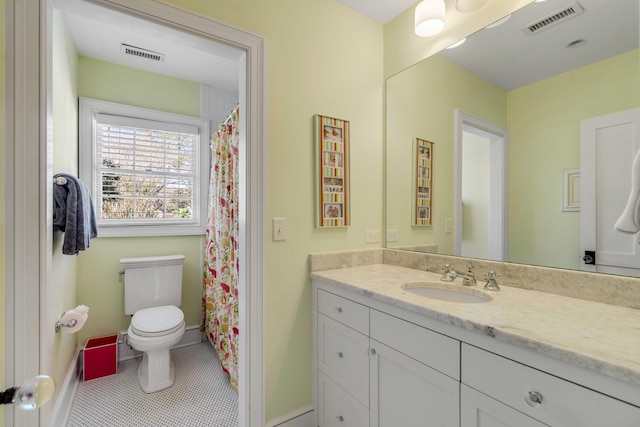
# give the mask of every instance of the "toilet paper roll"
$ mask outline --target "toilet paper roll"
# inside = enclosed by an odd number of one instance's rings
[[[62,328],[62,333],[72,333],[76,332],[81,329],[84,325],[88,318],[89,307],[81,305],[64,313],[60,321],[64,325],[70,325]],[[71,327],[70,322],[75,319],[75,325]]]

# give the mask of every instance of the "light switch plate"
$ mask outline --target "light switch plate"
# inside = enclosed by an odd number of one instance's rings
[[[285,241],[287,237],[287,223],[286,218],[272,218],[272,227],[273,241]]]

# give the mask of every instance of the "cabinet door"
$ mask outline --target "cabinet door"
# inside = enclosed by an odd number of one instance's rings
[[[371,340],[370,387],[370,419],[372,427],[393,427],[397,426],[408,427],[459,427],[459,382],[401,353],[374,340]]]
[[[461,427],[545,427],[546,425],[473,389],[461,384]]]

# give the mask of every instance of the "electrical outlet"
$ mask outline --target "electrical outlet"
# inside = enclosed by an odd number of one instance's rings
[[[451,234],[452,232],[452,219],[450,218],[446,218],[445,221],[445,234]]]
[[[272,227],[273,241],[285,241],[287,237],[287,225],[286,218],[272,218]]]
[[[397,242],[398,240],[398,230],[387,230],[386,239],[387,242]]]
[[[379,243],[380,241],[380,231],[378,230],[366,230],[365,233],[365,243]]]

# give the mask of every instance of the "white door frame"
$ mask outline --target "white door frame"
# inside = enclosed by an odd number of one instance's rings
[[[48,324],[48,294],[50,287],[52,224],[51,218],[52,198],[51,110],[47,105],[50,89],[47,66],[51,51],[51,5],[49,0],[7,0],[6,169],[5,174],[6,210],[5,386],[9,387],[50,368],[41,354],[49,349],[48,342],[53,325]],[[240,328],[249,332],[241,335],[239,363],[247,368],[239,377],[239,425],[248,427],[263,426],[265,421],[263,330],[264,326],[263,265],[264,172],[263,137],[264,132],[263,109],[264,40],[260,37],[171,5],[151,0],[87,0],[235,46],[245,52],[240,69],[240,115],[241,141],[240,173],[242,177],[239,193],[243,202],[240,206],[240,267]],[[5,410],[5,426],[48,427],[47,411],[20,411],[8,405]]]
[[[489,204],[490,208],[489,233],[490,244],[489,253],[491,259],[506,261],[508,252],[508,145],[509,133],[507,129],[455,108],[454,139],[454,243],[455,255],[461,255],[462,239],[462,154],[463,132],[467,125],[484,132],[482,134],[490,139],[490,157],[491,161],[490,180],[490,199]]]

